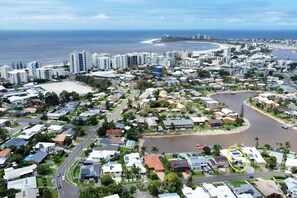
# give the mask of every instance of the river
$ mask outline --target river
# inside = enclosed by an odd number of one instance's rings
[[[167,137],[151,138],[147,137],[143,138],[145,139],[144,146],[146,146],[148,151],[150,151],[152,146],[156,145],[159,149],[159,152],[181,152],[194,151],[198,148],[195,146],[199,143],[208,145],[221,144],[225,148],[235,144],[243,144],[247,146],[255,146],[255,138],[258,137],[260,145],[269,144],[275,148],[277,142],[282,142],[289,141],[291,145],[291,150],[297,152],[297,131],[290,129],[285,130],[281,128],[281,124],[274,120],[260,113],[245,105],[244,106],[244,117],[250,121],[251,127],[242,133],[226,135],[199,136],[191,135],[187,136]],[[246,99],[253,95],[253,93],[237,93],[236,95],[224,94],[216,94],[211,97],[221,102],[226,104],[229,108],[236,112],[240,113],[241,106]]]

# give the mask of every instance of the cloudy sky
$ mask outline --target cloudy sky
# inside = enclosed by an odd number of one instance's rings
[[[194,0],[0,0],[0,29],[104,29],[281,29],[297,29],[297,0]]]

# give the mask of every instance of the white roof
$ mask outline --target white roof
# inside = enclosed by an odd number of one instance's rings
[[[104,164],[102,168],[103,172],[104,173],[108,173],[113,172],[111,173],[116,172],[122,172],[122,165],[120,164]]]
[[[286,161],[286,163],[285,163],[287,168],[290,168],[294,166],[297,166],[297,159],[288,158]]]
[[[284,181],[286,184],[289,190],[293,195],[297,195],[297,180],[290,177],[284,180]]]
[[[31,198],[35,197],[33,198],[37,197],[37,194],[39,194],[39,190],[38,189],[34,189],[30,188],[29,189],[25,189],[25,190],[15,194],[15,198]]]
[[[55,147],[55,143],[45,142],[39,142],[33,147],[36,149],[40,149],[40,145],[43,145],[43,149],[52,148],[50,147]]]
[[[118,194],[113,194],[115,195],[112,195],[104,197],[102,198],[120,198]]]
[[[44,131],[45,125],[42,125],[38,124],[30,128],[23,131],[18,137],[19,138],[21,138],[27,140],[31,138],[31,137],[37,133],[42,131],[43,129]]]
[[[236,198],[236,197],[229,188],[225,185],[221,185],[216,187],[212,184],[203,184],[204,188],[208,191],[211,196],[211,197],[224,198]]]
[[[4,174],[3,178],[7,180],[10,180],[18,178],[23,175],[30,174],[28,173],[33,173],[34,171],[37,167],[37,166],[38,165],[34,164],[26,167],[16,169],[10,168],[4,169]]]
[[[247,162],[249,165],[250,163],[251,162],[244,157],[243,156],[241,152],[236,149],[230,149],[228,154],[227,156],[227,151],[229,150],[225,149],[222,149],[224,150],[220,150],[220,154],[228,158],[243,162],[244,164],[247,160]]]
[[[0,125],[1,125],[8,121],[8,119],[0,119]]]
[[[101,150],[103,151],[97,150],[93,150],[90,154],[88,158],[87,157],[87,161],[100,162],[101,159],[109,160],[110,156],[114,156],[117,152],[118,151]]]
[[[132,153],[125,155],[124,158],[125,165],[128,170],[130,170],[133,166],[134,165],[139,168],[140,168],[140,172],[142,173],[146,173],[146,169],[143,164],[142,162],[142,158],[141,160],[140,157],[139,153]]]
[[[250,194],[241,194],[236,196],[239,198],[252,198],[254,197]]]
[[[247,156],[250,160],[255,160],[257,163],[262,164],[266,164],[266,162],[263,158],[258,150],[254,147],[242,147],[242,149]]]
[[[60,125],[52,125],[47,129],[50,130],[55,131],[60,130],[64,127]]]
[[[191,189],[193,188],[187,187],[185,184],[182,190],[183,194],[187,197],[186,198],[207,198],[211,197],[203,190],[204,189],[198,186],[195,190]]]
[[[191,120],[193,120],[191,121],[195,123],[200,122],[205,122],[205,118],[203,117],[190,117]]]
[[[220,111],[226,115],[233,113],[233,111],[227,108],[224,108]]]
[[[34,177],[29,177],[22,179],[11,181],[7,182],[7,189],[13,189],[11,188],[23,190],[25,189],[32,188],[37,188],[36,176],[32,176]]]

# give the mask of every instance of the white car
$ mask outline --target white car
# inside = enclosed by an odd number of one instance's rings
[[[65,180],[65,176],[62,176],[62,180]]]

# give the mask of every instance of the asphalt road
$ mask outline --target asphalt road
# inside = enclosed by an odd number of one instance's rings
[[[87,128],[88,135],[83,141],[80,145],[76,146],[73,150],[68,156],[63,163],[59,168],[56,173],[55,178],[56,183],[56,187],[61,186],[61,188],[58,188],[59,197],[62,198],[78,198],[79,196],[79,187],[67,182],[65,177],[65,181],[61,178],[66,175],[69,167],[77,157],[81,150],[83,150],[91,140],[96,134],[96,129],[94,128],[89,128],[88,130]],[[140,92],[137,90],[133,90],[131,94],[129,95],[127,99],[123,100],[117,107],[114,111],[107,115],[107,119],[109,122],[113,120],[115,121],[121,119],[121,114],[124,108],[126,108],[128,101],[128,99],[132,99],[136,96],[138,96]],[[58,177],[58,174],[60,174],[60,177]]]
[[[237,174],[229,175],[215,176],[197,177],[194,178],[194,182],[196,183],[213,182],[220,182],[234,180],[244,180],[249,179],[249,175],[253,175],[254,178],[267,178],[275,176],[283,176],[287,175],[283,172],[276,171],[272,171],[270,172],[266,172],[247,174]],[[186,180],[183,181],[186,182]]]

